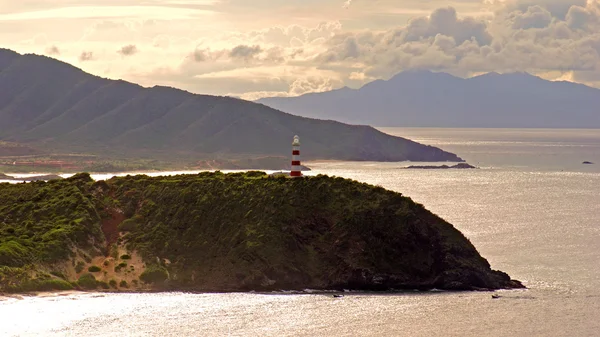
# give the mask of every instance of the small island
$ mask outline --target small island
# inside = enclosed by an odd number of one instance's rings
[[[178,291],[223,292],[294,290],[357,290],[384,291],[441,289],[448,290],[483,290],[523,288],[522,284],[500,271],[493,270],[467,238],[450,224],[401,194],[363,183],[321,175],[301,178],[276,177],[255,171],[231,174],[204,172],[199,174],[162,177],[135,176],[115,177],[105,181],[95,181],[85,172],[66,179],[18,184],[0,183],[0,292],[25,292],[75,289],[113,291]]]
[[[409,166],[402,169],[476,169],[478,168],[467,163],[458,163],[458,164],[451,166],[446,165],[436,166]]]

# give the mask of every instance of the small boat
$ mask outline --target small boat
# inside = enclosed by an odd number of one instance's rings
[[[340,294],[335,294],[334,293],[333,298],[341,298],[345,296],[341,294]]]
[[[492,299],[497,299],[501,297],[500,295],[496,294],[492,294]]]

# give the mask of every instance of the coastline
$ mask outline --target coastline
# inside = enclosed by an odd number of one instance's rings
[[[418,295],[431,294],[465,293],[472,292],[486,292],[491,293],[521,291],[527,291],[531,288],[524,287],[522,288],[498,289],[482,289],[473,291],[437,289],[435,288],[426,290],[412,289],[404,289],[380,291],[356,290],[325,290],[321,289],[287,290],[261,291],[236,291],[232,292],[222,291],[204,291],[182,290],[164,290],[157,289],[153,290],[149,289],[143,290],[122,290],[118,289],[106,290],[90,290],[40,291],[17,293],[0,293],[0,302],[12,299],[22,300],[26,298],[50,298],[63,297],[77,295],[91,295],[94,297],[100,297],[107,294],[169,294],[176,293],[202,295],[203,294],[235,294],[276,295],[345,295],[361,295],[366,294],[374,296],[378,295],[382,296],[389,295],[393,296],[414,294]]]
[[[2,174],[14,177],[13,181],[20,181],[20,178],[28,178],[40,176],[52,176],[56,175],[67,178],[81,172],[86,172],[92,175],[99,176],[108,176],[147,175],[171,173],[176,174],[196,174],[202,172],[207,172],[224,171],[228,172],[261,171],[289,171],[290,167],[265,165],[258,167],[232,167],[229,165],[217,165],[215,166],[202,165],[194,167],[184,166],[176,166],[157,169],[124,170],[106,171],[82,170],[64,170],[60,171],[50,170],[37,170],[33,171],[29,170],[17,171],[12,170],[5,172],[0,171],[0,179]],[[419,164],[434,164],[441,165],[447,163],[462,163],[453,161],[435,162],[409,161],[352,161],[332,159],[321,159],[317,160],[303,161],[303,171],[311,171],[315,169],[319,169],[319,165],[340,165],[350,163],[354,163],[358,165],[383,164],[397,165],[401,168],[409,168],[410,165]]]
[[[153,294],[162,293],[166,294],[173,293],[196,294],[228,294],[235,293],[248,294],[271,295],[337,295],[341,294],[348,295],[368,294],[373,295],[393,295],[416,294],[443,293],[458,293],[481,292],[493,293],[501,291],[526,291],[531,289],[526,286],[520,287],[492,289],[484,288],[465,290],[441,289],[434,288],[428,289],[398,289],[376,290],[326,289],[285,290],[259,291],[252,290],[246,291],[229,291],[205,290],[148,288],[144,289],[104,289],[82,290],[75,289],[71,290],[59,290],[18,292],[12,293],[0,292],[0,302],[12,299],[21,300],[27,298],[48,298],[76,295],[133,294]]]
[[[69,290],[65,291],[50,291],[34,292],[12,293],[4,293],[0,292],[0,302],[11,299],[16,299],[20,300],[29,297],[47,298],[48,297],[57,297],[73,295],[87,293],[94,293],[92,292],[88,292],[76,290]]]

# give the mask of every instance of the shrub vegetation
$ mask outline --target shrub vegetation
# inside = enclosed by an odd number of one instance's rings
[[[83,289],[88,290],[96,289],[98,287],[98,283],[96,279],[93,275],[88,273],[81,276],[79,278],[77,282],[79,286]]]
[[[140,276],[140,280],[146,283],[150,284],[154,284],[163,282],[168,279],[168,273],[165,267],[154,265],[150,265]]]
[[[78,273],[80,273],[84,270],[85,264],[83,261],[78,261],[75,267],[75,271]]]
[[[0,291],[22,287],[34,278],[38,267],[73,261],[80,255],[86,262],[100,253],[118,258],[117,242],[107,242],[103,230],[110,232],[115,228],[107,225],[117,216],[126,218],[120,227],[122,239],[128,250],[140,253],[147,267],[140,277],[144,283],[184,290],[225,291],[292,289],[360,289],[381,290],[393,288],[447,289],[496,288],[515,285],[506,274],[493,271],[468,240],[451,225],[399,193],[341,178],[318,176],[295,179],[269,177],[261,171],[229,174],[204,172],[196,175],[178,175],[166,177],[130,176],[95,182],[86,174],[78,174],[69,179],[23,184],[0,184]],[[83,289],[96,289],[99,285],[93,275],[85,273],[76,284]],[[127,267],[126,261],[114,267],[118,273]],[[78,262],[75,270],[83,272],[83,262]]]

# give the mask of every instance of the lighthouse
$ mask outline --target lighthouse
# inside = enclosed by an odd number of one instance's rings
[[[301,169],[300,152],[300,140],[299,136],[295,135],[294,138],[292,145],[293,146],[292,159],[292,163],[290,177],[302,177]]]

